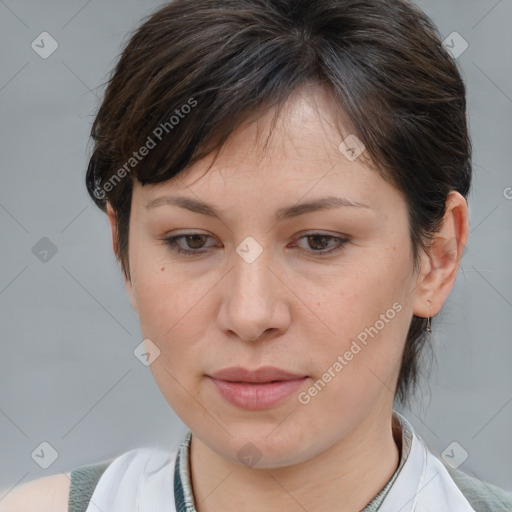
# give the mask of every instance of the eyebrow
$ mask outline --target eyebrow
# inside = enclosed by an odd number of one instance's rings
[[[346,207],[371,208],[362,202],[350,200],[346,198],[333,196],[329,196],[320,199],[292,205],[278,209],[274,216],[275,221],[280,221],[284,219],[294,217],[311,212],[327,209]],[[222,218],[222,213],[217,208],[202,201],[196,199],[180,196],[162,196],[151,201],[145,205],[146,209],[151,209],[163,205],[175,205],[193,212],[217,218]]]

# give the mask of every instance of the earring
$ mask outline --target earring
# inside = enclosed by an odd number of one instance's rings
[[[431,320],[429,316],[427,320],[426,331],[430,334],[432,333],[431,324]]]

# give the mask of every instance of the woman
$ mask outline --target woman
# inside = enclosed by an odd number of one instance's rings
[[[35,510],[26,501],[37,498],[37,510],[135,511],[335,510],[341,512],[512,510],[511,494],[468,476],[436,458],[402,415],[392,409],[395,402],[406,404],[418,381],[421,351],[431,331],[431,320],[440,310],[454,284],[468,234],[467,198],[471,179],[471,147],[466,120],[465,86],[456,66],[443,47],[436,29],[423,12],[404,0],[344,0],[316,2],[309,0],[178,0],[162,7],[137,30],[126,46],[112,76],[91,132],[95,143],[85,182],[95,203],[108,214],[116,257],[121,265],[130,302],[138,315],[144,340],[138,355],[147,364],[169,405],[190,429],[176,452],[140,447],[103,463],[73,471],[68,481],[63,475],[35,482],[12,494],[11,509]]]

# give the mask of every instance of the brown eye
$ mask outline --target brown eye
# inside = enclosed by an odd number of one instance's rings
[[[311,253],[315,253],[320,256],[334,252],[342,249],[343,245],[348,241],[348,239],[321,233],[312,233],[304,235],[300,240],[306,239],[308,247],[303,249]]]
[[[200,254],[208,251],[206,250],[202,250],[205,246],[205,239],[210,238],[208,235],[195,233],[191,233],[189,234],[184,234],[166,238],[164,239],[164,243],[168,246],[174,251],[181,254]],[[184,240],[185,244],[184,248],[178,244],[178,240]]]
[[[192,235],[187,235],[184,237],[189,247],[193,249],[200,249],[204,246],[204,241],[201,237],[205,236],[203,235],[199,235],[196,234]]]
[[[307,238],[311,248],[315,249],[316,250],[320,250],[324,249],[328,247],[328,243],[332,238],[333,237],[322,235],[308,235]]]

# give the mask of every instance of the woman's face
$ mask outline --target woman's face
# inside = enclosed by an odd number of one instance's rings
[[[389,420],[402,351],[412,315],[418,277],[414,274],[406,202],[396,189],[358,159],[338,148],[342,139],[332,122],[330,101],[319,89],[292,96],[278,121],[266,151],[262,150],[273,111],[234,133],[211,169],[204,175],[213,158],[200,161],[176,179],[156,185],[134,184],[129,235],[130,282],[126,282],[131,301],[138,314],[147,349],[152,355],[151,371],[168,403],[199,440],[224,458],[242,462],[247,452],[263,467],[279,467],[307,460],[357,432],[369,433]],[[235,366],[251,370],[270,365],[298,375],[302,379],[284,384],[224,384],[235,396],[219,392],[222,385],[211,378],[214,373]],[[182,198],[207,203],[219,216],[182,207],[162,197]],[[346,201],[329,208],[298,208],[328,197]],[[164,239],[186,234],[198,236],[177,239],[173,247]],[[193,254],[178,254],[177,248],[197,252]]]

